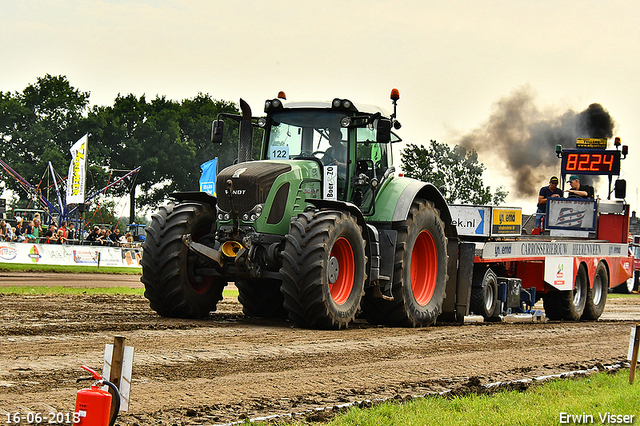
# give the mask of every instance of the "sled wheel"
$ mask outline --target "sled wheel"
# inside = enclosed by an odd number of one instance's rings
[[[143,248],[141,281],[145,284],[145,296],[149,299],[151,308],[162,316],[181,318],[203,318],[216,309],[217,302],[222,299],[222,292],[227,283],[223,278],[200,273],[200,268],[206,265],[201,257],[190,251],[183,241],[183,236],[190,234],[193,241],[205,244],[214,242],[211,231],[215,218],[213,207],[205,204],[190,201],[182,203],[169,203],[152,216],[152,222],[146,229],[147,233]]]
[[[281,281],[272,279],[241,280],[235,283],[239,293],[238,300],[242,305],[244,314],[249,317],[272,318],[285,318],[289,315],[283,305],[284,300],[283,295],[280,290]]]
[[[605,264],[601,262],[597,267],[592,288],[588,288],[584,312],[583,313],[581,319],[586,320],[597,320],[602,314],[605,307],[607,295],[609,287],[609,276]]]
[[[543,304],[546,316],[552,320],[567,320],[576,321],[580,319],[584,311],[587,297],[588,283],[587,271],[583,264],[579,268],[574,281],[574,289],[570,291],[556,291],[545,294],[543,298]]]
[[[475,314],[483,316],[485,319],[489,319],[496,314],[497,306],[498,283],[496,275],[491,268],[487,268],[482,275],[478,277],[479,285],[472,287],[471,296],[471,303],[470,310]],[[474,284],[476,284],[476,274],[474,274]],[[482,269],[480,269],[478,273],[482,273]]]
[[[444,297],[447,278],[447,239],[444,232],[444,225],[437,210],[429,201],[417,200],[412,203],[407,219],[399,223],[394,227],[398,232],[396,247],[392,292],[395,300],[389,301],[375,297],[373,291],[368,291],[363,301],[363,313],[369,323],[395,326],[426,326],[434,323],[440,313]]]
[[[289,313],[289,319],[299,326],[309,328],[345,328],[354,318],[359,308],[366,278],[365,270],[367,261],[365,253],[365,243],[362,237],[362,229],[350,213],[339,211],[320,211],[305,211],[292,221],[286,239],[281,272],[283,279],[281,290],[284,296],[284,305]]]

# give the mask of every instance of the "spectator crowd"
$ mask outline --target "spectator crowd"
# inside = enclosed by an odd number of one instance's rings
[[[53,224],[47,227],[42,224],[39,213],[36,213],[32,219],[27,221],[19,217],[16,218],[16,226],[12,228],[11,224],[4,220],[0,220],[0,241],[23,243],[58,244],[87,244],[99,246],[110,246],[133,247],[133,236],[129,233],[122,235],[117,227],[113,230],[94,226],[90,232],[85,231],[82,235],[80,231],[75,229],[74,222],[67,225],[67,221],[62,221],[59,227]]]

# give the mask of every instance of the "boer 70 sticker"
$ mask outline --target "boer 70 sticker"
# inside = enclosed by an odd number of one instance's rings
[[[338,165],[328,165],[324,166],[323,187],[323,198],[327,200],[337,200],[337,196],[338,170]]]

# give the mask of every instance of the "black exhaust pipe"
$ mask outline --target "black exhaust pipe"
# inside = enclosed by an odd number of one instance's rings
[[[252,142],[252,135],[253,131],[252,124],[252,115],[250,106],[242,99],[240,99],[240,106],[242,113],[242,119],[240,122],[238,152],[238,163],[239,163],[251,160]]]

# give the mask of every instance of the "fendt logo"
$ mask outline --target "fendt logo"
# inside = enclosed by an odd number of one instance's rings
[[[246,189],[235,189],[231,191],[231,195],[245,195],[247,191]],[[229,194],[229,192],[230,191],[226,190],[226,194]]]

